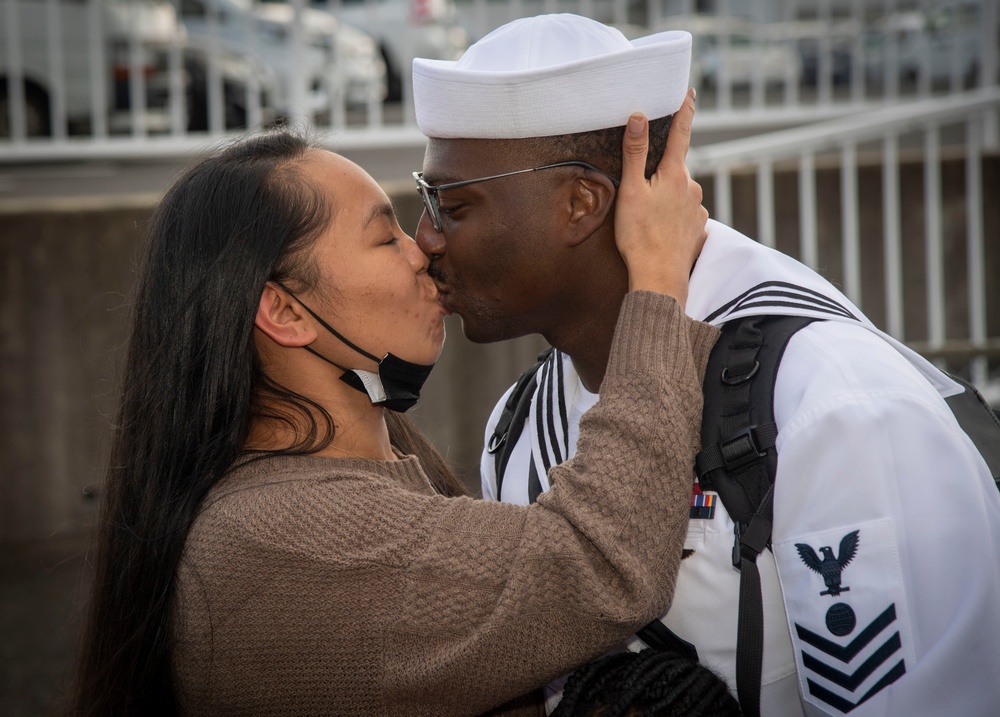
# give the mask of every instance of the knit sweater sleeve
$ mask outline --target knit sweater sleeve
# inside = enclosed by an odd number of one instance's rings
[[[187,712],[223,714],[222,704],[249,706],[255,690],[275,703],[275,714],[295,714],[292,703],[304,705],[302,714],[476,715],[510,701],[609,649],[669,607],[682,550],[700,426],[702,373],[718,331],[686,317],[674,299],[649,292],[632,292],[623,304],[599,403],[583,417],[577,456],[549,472],[554,488],[529,507],[435,495],[392,480],[375,480],[360,473],[306,483],[292,492],[280,482],[264,496],[246,489],[209,506],[191,532],[181,573],[175,666]],[[222,549],[228,541],[245,546],[246,557]],[[209,629],[211,648],[203,644]]]
[[[687,526],[695,455],[699,447],[704,364],[718,334],[714,328],[687,319],[674,299],[647,292],[634,292],[625,298],[598,404],[582,418],[576,457],[550,470],[551,489],[530,508],[472,501],[452,504],[441,516],[435,532],[441,550],[426,554],[410,567],[414,586],[434,585],[422,600],[410,600],[406,610],[415,639],[422,641],[432,637],[443,623],[459,634],[443,640],[435,658],[453,663],[456,674],[473,675],[455,695],[455,703],[485,707],[547,682],[620,643],[635,630],[666,611],[672,596]],[[469,582],[458,581],[446,586],[436,581],[435,555],[454,555],[456,548],[468,552]],[[416,692],[428,690],[446,694],[452,675],[441,681],[426,672],[408,687]],[[469,591],[474,584],[484,592]]]

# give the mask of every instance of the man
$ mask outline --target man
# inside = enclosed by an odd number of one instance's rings
[[[708,222],[708,238],[693,272],[686,309],[691,316],[718,324],[751,314],[790,314],[821,318],[792,336],[780,365],[774,392],[778,456],[771,549],[759,555],[764,623],[760,713],[766,717],[811,715],[995,715],[1000,701],[1000,496],[982,459],[941,398],[959,390],[947,376],[875,328],[847,298],[808,268],[715,222]],[[617,309],[627,289],[627,272],[613,245],[615,155],[628,114],[640,110],[651,118],[649,166],[654,166],[687,81],[691,38],[670,32],[630,42],[613,29],[570,14],[516,20],[477,42],[459,62],[414,61],[414,94],[418,125],[429,138],[422,176],[417,177],[426,207],[415,238],[428,256],[445,306],[460,315],[468,338],[481,343],[540,332],[555,349],[541,368],[527,420],[507,463],[499,496],[493,454],[483,453],[483,497],[525,504],[548,487],[546,469],[574,455],[579,418],[597,399]],[[701,662],[723,675],[734,691],[740,574],[733,567],[734,524],[722,504],[693,514],[673,604],[661,621],[677,637],[693,646]],[[489,440],[507,397],[500,398],[486,431]],[[559,686],[552,685],[549,708],[556,702]]]

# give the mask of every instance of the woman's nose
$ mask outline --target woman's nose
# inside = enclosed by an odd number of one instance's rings
[[[407,247],[406,252],[407,258],[414,270],[418,273],[425,271],[429,266],[431,258],[420,248],[415,240],[407,236],[408,242],[405,243]]]
[[[443,233],[435,230],[426,211],[421,213],[415,236],[415,240],[419,248],[429,259],[433,259],[444,254],[446,247],[445,241]]]

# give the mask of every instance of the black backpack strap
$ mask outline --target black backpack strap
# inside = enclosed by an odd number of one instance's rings
[[[518,441],[530,409],[530,404],[536,388],[538,371],[555,349],[549,348],[538,355],[536,364],[524,371],[518,379],[506,402],[494,431],[486,447],[487,452],[495,457],[496,499],[500,500],[502,483],[507,464],[514,447]],[[540,493],[540,484],[536,474],[533,482],[537,484]]]
[[[702,450],[696,458],[696,470],[702,490],[716,491],[735,524],[733,563],[741,572],[738,624],[736,678],[739,701],[746,717],[759,717],[763,648],[763,609],[760,579],[756,559],[770,544],[773,515],[773,485],[777,467],[775,444],[777,433],[773,410],[773,390],[781,357],[791,336],[816,319],[790,316],[756,316],[735,320],[726,324],[710,356],[704,386],[705,403],[702,430]]]
[[[985,461],[995,481],[1000,489],[1000,419],[973,385],[953,375],[948,376],[964,387],[963,393],[948,397],[946,401],[961,427],[974,443]]]
[[[640,630],[636,634],[649,648],[678,654],[694,661],[698,660],[697,648],[691,643],[682,639],[667,627],[660,619],[653,621]]]

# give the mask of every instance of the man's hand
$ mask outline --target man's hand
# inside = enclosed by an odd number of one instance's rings
[[[689,274],[706,238],[707,211],[701,204],[703,196],[701,186],[691,178],[685,164],[695,106],[695,91],[690,88],[683,104],[674,115],[668,137],[666,149],[654,175],[647,181],[644,175],[648,146],[648,122],[642,114],[633,114],[624,135],[622,180],[618,192],[615,220],[616,243],[628,269],[630,290],[650,290],[675,296],[683,307],[686,300]]]

